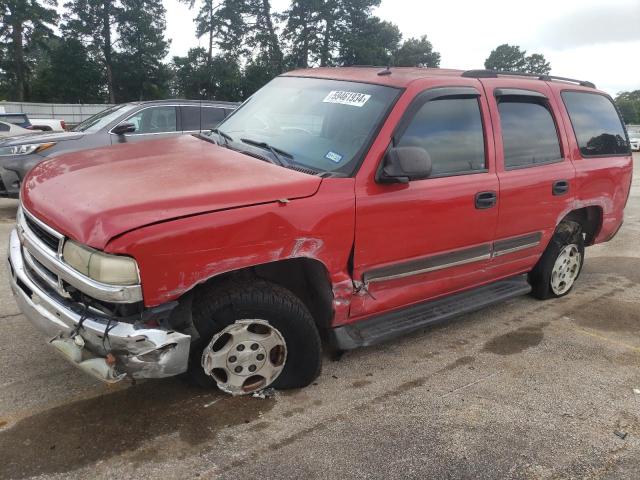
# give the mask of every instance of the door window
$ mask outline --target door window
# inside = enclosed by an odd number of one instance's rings
[[[609,98],[603,95],[584,92],[576,92],[566,91],[561,94],[569,115],[578,143],[581,154],[586,157],[595,156],[628,155],[630,151],[625,132],[622,122],[613,104]]]
[[[436,177],[478,172],[486,170],[484,135],[480,109],[477,97],[471,98],[445,98],[432,100],[424,104],[412,119],[396,146],[404,146],[421,147],[429,153],[432,161],[432,170],[431,177]]]
[[[181,114],[181,119],[182,131],[200,131],[200,106],[180,106]]]
[[[206,107],[202,106],[202,130],[208,130],[216,128],[219,123],[225,118],[225,113],[224,109],[215,107]]]
[[[176,132],[176,107],[171,106],[146,107],[130,117],[125,122],[132,123],[137,127],[133,134],[148,134],[172,132]]]
[[[518,96],[510,97],[504,96],[499,99],[498,108],[500,116],[504,154],[505,169],[528,167],[560,161],[562,157],[558,134],[554,120],[545,99]]]

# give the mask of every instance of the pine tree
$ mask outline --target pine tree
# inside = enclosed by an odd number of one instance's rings
[[[64,5],[68,11],[64,14],[65,23],[62,28],[64,34],[80,40],[89,45],[93,53],[104,66],[109,102],[115,104],[115,96],[113,78],[113,61],[114,51],[112,37],[112,32],[122,8],[117,0],[71,0]]]
[[[50,27],[57,22],[58,15],[54,7],[58,4],[56,0],[0,0],[0,42],[4,43],[7,47],[2,68],[9,81],[14,98],[19,101],[29,100],[29,75],[28,56],[29,50],[36,46],[45,36],[53,34]]]
[[[140,100],[154,98],[161,98],[168,93],[169,69],[162,61],[168,52],[169,42],[164,37],[164,31],[166,27],[165,15],[166,11],[161,0],[121,0],[121,8],[117,17],[117,27],[119,51],[115,58],[118,68],[115,78],[116,89],[119,93],[120,100]]]

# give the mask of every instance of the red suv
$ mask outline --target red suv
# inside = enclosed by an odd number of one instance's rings
[[[632,177],[632,160],[626,131],[610,97],[587,82],[555,77],[437,69],[352,67],[301,70],[281,75],[255,94],[209,135],[197,135],[70,153],[37,165],[23,183],[16,229],[10,237],[10,260],[13,292],[23,313],[52,339],[50,343],[82,369],[106,381],[187,374],[202,384],[214,384],[234,395],[266,388],[304,387],[320,374],[322,336],[339,351],[368,345],[528,292],[541,299],[563,296],[571,290],[582,269],[585,246],[610,240],[621,226]]]

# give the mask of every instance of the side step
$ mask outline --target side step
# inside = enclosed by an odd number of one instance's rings
[[[338,327],[330,331],[331,340],[336,348],[342,350],[347,350],[379,343],[397,337],[426,326],[445,321],[460,315],[478,310],[490,305],[504,301],[511,298],[529,293],[531,289],[525,274],[451,295],[443,298],[408,307],[348,325]]]

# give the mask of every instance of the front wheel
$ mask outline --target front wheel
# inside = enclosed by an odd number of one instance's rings
[[[570,292],[581,272],[584,261],[584,240],[581,227],[578,223],[570,221],[564,221],[558,227],[547,247],[535,267],[529,274],[529,281],[532,287],[532,295],[540,299],[556,298],[564,296]]]
[[[215,384],[222,390],[233,395],[248,394],[270,386],[280,389],[299,388],[310,384],[319,374],[321,366],[321,346],[319,334],[313,319],[305,305],[288,290],[278,285],[255,279],[202,291],[194,303],[193,316],[194,323],[201,337],[192,350],[189,375],[202,385]]]

